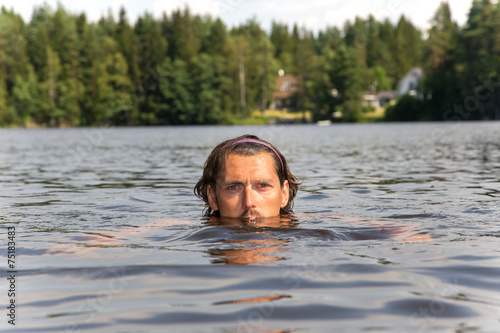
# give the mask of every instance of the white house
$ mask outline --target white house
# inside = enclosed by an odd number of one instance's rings
[[[415,67],[410,69],[404,77],[400,79],[396,85],[396,91],[386,91],[374,92],[374,89],[365,92],[362,97],[362,106],[382,107],[388,103],[392,100],[402,96],[407,95],[413,96],[421,99],[423,98],[422,94],[418,90],[420,86],[420,83],[423,77],[423,69],[419,67]]]
[[[397,84],[397,88],[398,96],[409,95],[413,96],[417,96],[418,92],[418,88],[423,77],[423,72],[422,68],[418,67],[413,67]]]

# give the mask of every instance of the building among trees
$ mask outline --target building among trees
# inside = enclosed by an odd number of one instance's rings
[[[424,76],[423,71],[421,67],[413,67],[396,83],[396,90],[376,91],[376,85],[371,85],[370,90],[365,92],[362,98],[363,100],[362,104],[366,107],[383,107],[392,100],[402,96],[409,95],[421,99],[423,98],[423,94],[419,89]]]
[[[418,89],[421,85],[420,84],[423,78],[424,73],[421,67],[412,68],[400,79],[396,85],[398,96],[410,95],[416,97],[419,95]],[[420,95],[421,98],[421,92]]]
[[[296,109],[297,105],[297,96],[299,89],[299,81],[297,77],[293,75],[283,75],[278,76],[274,92],[272,94],[272,102],[270,108],[278,110],[285,110]]]

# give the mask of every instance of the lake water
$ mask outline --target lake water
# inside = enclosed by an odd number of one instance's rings
[[[15,227],[15,298],[7,297],[9,280],[2,276],[1,290],[0,331],[49,332],[500,332],[500,122],[463,123],[351,124],[322,127],[311,125],[244,127],[185,127],[0,130],[0,186],[1,266],[4,273],[9,270],[7,255],[8,227]],[[219,142],[249,132],[272,142],[284,153],[294,174],[303,181],[294,206],[295,217],[291,222],[274,225],[213,223],[202,218],[203,203],[193,195],[193,187],[201,174],[202,166],[211,149]],[[16,326],[9,325],[7,303],[14,298]]]

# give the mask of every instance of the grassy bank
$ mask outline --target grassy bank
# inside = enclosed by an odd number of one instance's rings
[[[221,120],[220,124],[229,125],[263,125],[267,124],[288,123],[298,123],[311,122],[312,118],[312,115],[310,111],[300,112],[295,112],[291,113],[283,111],[277,110],[267,110],[263,112],[261,111],[256,111],[252,112],[250,116],[246,117],[226,116]]]
[[[363,123],[379,122],[384,120],[385,116],[385,108],[381,107],[379,107],[372,110],[364,112],[361,112],[360,119],[359,117],[358,122]]]

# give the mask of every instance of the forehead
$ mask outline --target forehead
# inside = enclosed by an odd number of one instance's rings
[[[272,155],[267,152],[261,152],[254,155],[241,155],[232,153],[227,156],[224,165],[224,167],[221,173],[221,179],[227,179],[228,177],[235,178],[243,177],[251,175],[268,178],[278,177],[275,161]]]

